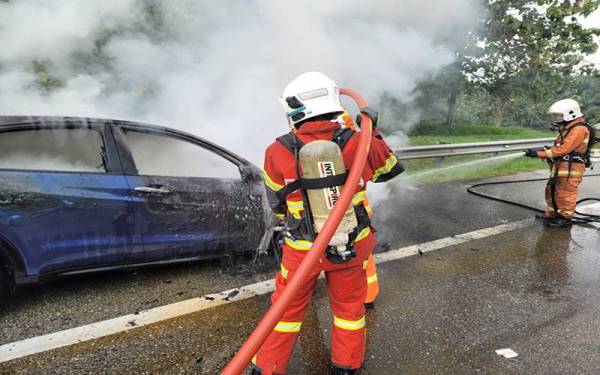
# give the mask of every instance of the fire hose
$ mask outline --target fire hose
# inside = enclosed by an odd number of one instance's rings
[[[503,185],[532,182],[547,181],[549,178],[536,178],[532,179],[510,180],[492,182],[487,182],[474,184],[467,187],[467,192],[474,195],[487,199],[509,204],[515,206],[524,208],[542,213],[546,212],[545,210],[529,205],[506,199],[492,195],[483,193],[475,190],[476,188],[486,186]],[[593,222],[600,222],[600,215],[595,215],[583,213],[576,210],[576,216],[572,221],[577,224],[581,224]],[[595,201],[600,201],[600,198],[585,198],[577,201],[577,205],[584,202]],[[584,177],[598,177],[600,174],[591,174]]]
[[[293,278],[289,282],[279,299],[273,303],[258,325],[233,358],[221,373],[225,375],[236,375],[241,374],[261,347],[285,312],[287,308],[307,279],[310,275],[312,270],[324,253],[329,243],[336,231],[352,198],[356,191],[366,163],[372,132],[372,122],[368,116],[361,114],[361,130],[359,134],[359,141],[356,155],[350,169],[348,177],[341,191],[339,199],[325,222],[324,226],[314,241],[311,249],[305,257]],[[347,88],[340,88],[340,94],[348,96],[354,100],[360,109],[367,107],[367,102],[356,92]]]

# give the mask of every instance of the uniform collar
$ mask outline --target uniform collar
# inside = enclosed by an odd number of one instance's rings
[[[564,128],[566,129],[570,129],[571,128],[577,124],[583,123],[585,122],[585,118],[583,117],[581,117],[574,120],[573,120],[567,124],[566,124]]]
[[[303,124],[300,128],[295,131],[296,134],[306,134],[323,133],[335,130],[340,127],[339,123],[331,121],[316,121],[312,122],[307,122]]]

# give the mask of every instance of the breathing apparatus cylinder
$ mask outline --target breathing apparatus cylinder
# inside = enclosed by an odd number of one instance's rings
[[[346,172],[341,150],[337,144],[331,141],[317,140],[307,143],[300,151],[299,156],[303,177],[309,179],[315,179],[343,174]],[[320,232],[339,198],[343,186],[335,186],[321,189],[307,189],[308,203],[312,214],[315,232]],[[353,250],[347,248],[349,236],[357,226],[357,219],[351,202],[350,203],[337,230],[328,245],[337,251],[339,256],[345,259],[351,256]]]
[[[590,161],[592,164],[596,164],[600,163],[600,122],[591,126],[590,145],[589,152],[590,150]]]

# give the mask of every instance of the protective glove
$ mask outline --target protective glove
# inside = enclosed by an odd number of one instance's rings
[[[532,158],[537,158],[538,156],[537,151],[533,149],[529,149],[525,151],[525,155],[524,156]]]
[[[372,121],[372,128],[375,129],[377,128],[378,118],[378,111],[372,108],[368,107],[363,107],[360,112],[365,115],[369,117]],[[356,119],[356,123],[359,128],[361,125],[361,117],[363,117],[359,114]]]

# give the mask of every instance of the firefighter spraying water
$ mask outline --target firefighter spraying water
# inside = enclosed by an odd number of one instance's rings
[[[597,148],[591,127],[585,122],[585,118],[578,103],[572,99],[565,99],[556,102],[550,106],[548,113],[553,116],[552,129],[559,133],[554,143],[553,147],[542,150],[527,150],[525,156],[539,158],[547,160],[551,171],[546,190],[546,201],[547,205],[545,214],[539,217],[545,220],[545,225],[549,227],[566,227],[571,225],[571,221],[575,216],[578,188],[582,180],[586,167],[591,167],[591,147],[594,147],[594,153],[597,154]]]

